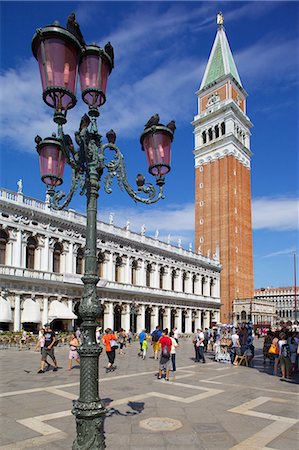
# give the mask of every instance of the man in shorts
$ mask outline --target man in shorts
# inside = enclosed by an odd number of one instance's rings
[[[54,367],[53,371],[57,371],[58,370],[58,366],[57,361],[54,354],[54,347],[56,340],[55,334],[51,329],[49,325],[50,324],[45,324],[45,329],[44,336],[45,340],[43,350],[42,348],[41,364],[40,369],[37,373],[44,373],[45,371],[45,367],[47,356],[48,356],[52,359],[54,363]]]
[[[171,355],[170,353],[172,345],[172,341],[170,337],[168,335],[168,330],[167,328],[162,331],[162,336],[159,340],[159,341],[161,348],[161,354],[160,359],[159,370],[158,379],[162,379],[162,371],[165,370],[166,372],[165,377],[165,381],[169,381],[169,372],[172,368]]]

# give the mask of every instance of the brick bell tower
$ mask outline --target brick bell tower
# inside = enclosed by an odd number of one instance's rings
[[[218,29],[201,85],[197,93],[198,101],[198,112],[193,121],[195,140],[195,247],[205,254],[217,252],[218,246],[220,259],[223,269],[221,275],[221,323],[231,323],[233,310],[232,305],[234,298],[252,298],[254,290],[253,273],[252,238],[250,171],[250,129],[253,125],[246,114],[246,100],[247,94],[242,85],[225,32],[222,13],[218,13],[217,18]]]

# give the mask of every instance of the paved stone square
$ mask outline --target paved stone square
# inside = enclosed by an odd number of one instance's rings
[[[106,448],[121,450],[157,449],[256,450],[298,450],[299,429],[298,424],[298,380],[284,382],[270,374],[269,362],[264,368],[261,349],[257,349],[254,368],[240,367],[216,363],[208,355],[206,364],[193,363],[193,347],[190,341],[181,340],[177,355],[177,372],[170,382],[156,379],[158,363],[152,357],[152,349],[149,348],[148,357],[144,360],[138,357],[138,342],[128,347],[124,356],[116,355],[117,371],[105,374],[106,356],[104,352],[100,357],[100,394],[107,408],[108,416],[105,421]],[[1,421],[0,450],[43,449],[49,450],[70,449],[75,436],[75,420],[71,413],[72,399],[78,398],[79,384],[79,367],[67,372],[68,347],[56,348],[58,363],[60,368],[58,372],[49,371],[44,374],[37,374],[40,354],[31,350],[19,351],[13,348],[0,351],[1,373],[0,383]]]

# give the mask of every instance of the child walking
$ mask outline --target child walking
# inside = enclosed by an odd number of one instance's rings
[[[145,338],[142,343],[142,359],[145,359],[147,351],[148,345],[148,343],[147,338]]]
[[[74,334],[73,333],[70,337],[69,345],[70,351],[69,349],[68,368],[69,372],[72,368],[72,360],[75,359],[78,364],[80,364],[80,360],[79,355],[77,351],[77,347],[79,346],[79,342],[77,338],[76,338]]]

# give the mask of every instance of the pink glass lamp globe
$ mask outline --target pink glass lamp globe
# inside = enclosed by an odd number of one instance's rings
[[[32,45],[32,50],[34,55],[38,62],[40,71],[43,93],[43,98],[46,104],[55,109],[55,112],[62,113],[75,106],[76,102],[76,86],[78,67],[81,50],[81,46],[77,39],[68,31],[58,25],[52,25],[41,29],[38,29],[33,38]]]
[[[164,176],[170,171],[171,167],[171,144],[173,140],[173,132],[169,128],[159,124],[144,130],[142,134],[140,139],[142,148],[145,152],[147,160],[149,173],[159,178]]]
[[[57,186],[61,185],[63,182],[64,169],[66,161],[65,155],[63,154],[62,147],[60,140],[54,137],[43,139],[37,146],[37,150],[39,154],[41,179],[47,185],[55,188]]]
[[[108,77],[110,75],[112,68],[112,62],[110,57],[105,51],[95,44],[88,46],[83,50],[79,67],[79,73],[82,96],[83,101],[92,109],[96,109],[104,104],[106,100],[106,92]]]

